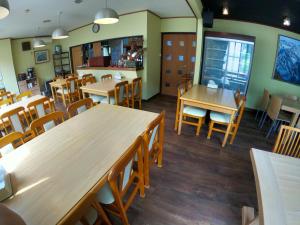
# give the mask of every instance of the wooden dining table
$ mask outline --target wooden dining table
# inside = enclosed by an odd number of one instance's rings
[[[108,172],[112,166],[116,163],[138,136],[144,132],[149,124],[158,116],[158,114],[129,108],[105,104],[100,104],[70,119],[23,145],[11,153],[0,159],[0,163],[11,174],[11,178],[14,194],[11,198],[4,201],[4,204],[19,214],[28,225],[40,225],[69,224],[69,220],[90,195],[99,191],[102,186],[106,181]]]
[[[86,85],[79,88],[81,89],[83,94],[83,98],[90,95],[91,94],[107,97],[108,99],[108,103],[110,103],[110,99],[109,96],[113,96],[113,94],[115,87],[116,84],[122,81],[128,81],[128,83],[132,83],[132,79],[131,79],[126,78],[121,80],[113,79],[107,79],[91,84]]]
[[[14,103],[0,108],[0,116],[5,113],[12,110],[17,108],[20,107],[24,107],[25,111],[28,111],[27,106],[29,103],[40,99],[46,97],[42,95],[35,95],[21,100]],[[50,103],[51,107],[54,107],[54,104],[53,99],[50,99]]]
[[[283,102],[281,108],[283,110],[288,112],[293,113],[293,115],[291,121],[290,126],[294,127],[296,126],[300,128],[300,118],[299,120],[300,114],[300,101],[284,98],[283,97]]]
[[[255,149],[251,149],[250,153],[255,177],[257,195],[258,201],[259,213],[258,217],[253,216],[247,220],[245,215],[242,217],[244,218],[243,225],[253,224],[266,225],[300,225],[300,159]]]
[[[179,136],[181,133],[182,124],[183,110],[184,106],[191,106],[214,111],[222,113],[231,114],[230,122],[227,128],[223,142],[221,147],[225,147],[229,134],[231,130],[235,115],[238,109],[234,97],[234,91],[230,90],[218,88],[219,89],[213,89],[203,85],[195,85],[180,97],[181,102],[180,115],[179,121],[178,134]]]

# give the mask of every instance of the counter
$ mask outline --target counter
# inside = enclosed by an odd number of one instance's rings
[[[96,80],[100,80],[100,77],[103,75],[108,74],[112,74],[113,76],[119,73],[127,78],[129,78],[133,79],[138,77],[142,77],[143,72],[143,68],[131,68],[111,67],[79,67],[77,70],[78,76],[81,77],[85,74],[93,74],[96,78]]]

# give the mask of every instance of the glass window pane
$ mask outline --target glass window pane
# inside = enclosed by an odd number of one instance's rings
[[[179,45],[180,47],[184,47],[185,45],[184,41],[179,41]]]
[[[165,58],[167,61],[171,61],[172,59],[172,55],[171,54],[167,54],[165,57]]]
[[[183,55],[179,55],[178,57],[178,61],[184,61],[184,56]]]
[[[192,47],[196,47],[196,41],[192,41]]]
[[[173,42],[169,40],[167,40],[166,43],[167,46],[172,46],[173,44]]]
[[[196,57],[195,56],[191,56],[191,62],[193,62],[194,64]]]

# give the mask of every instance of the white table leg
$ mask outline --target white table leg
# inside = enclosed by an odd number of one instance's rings
[[[244,206],[242,209],[242,225],[259,225],[259,218],[257,217],[255,217],[254,212],[254,208],[250,207],[248,207]]]
[[[182,134],[181,133],[182,124],[183,110],[184,106],[184,102],[185,101],[181,100],[180,109],[179,123],[178,130],[178,135]]]

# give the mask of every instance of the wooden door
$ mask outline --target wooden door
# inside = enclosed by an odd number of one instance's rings
[[[187,33],[185,34],[183,33],[179,34],[173,33],[175,34],[163,34],[162,39],[162,61],[161,84],[161,93],[166,95],[170,95],[177,96],[177,89],[179,84],[187,82],[192,79],[193,81],[195,64],[196,54],[196,34]]]
[[[82,46],[81,45],[79,46],[73,47],[71,48],[72,58],[72,69],[73,73],[77,74],[77,68],[78,66],[82,66],[83,62],[82,50]]]

